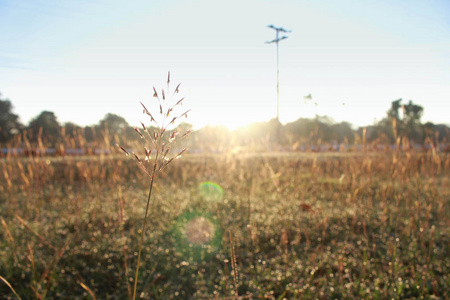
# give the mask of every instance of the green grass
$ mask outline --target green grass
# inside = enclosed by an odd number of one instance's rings
[[[339,299],[360,298],[373,299],[436,298],[445,299],[450,297],[450,229],[449,155],[381,153],[361,154],[311,154],[187,155],[180,160],[176,160],[155,180],[154,203],[145,234],[139,274],[138,295],[146,299],[209,299],[239,296],[255,299]],[[120,156],[98,158],[69,158],[5,159],[0,161],[0,215],[4,221],[0,231],[0,275],[8,281],[22,299],[91,299],[93,294],[98,299],[127,299],[132,286],[149,181],[132,161]],[[0,298],[15,299],[14,293],[0,280]],[[214,182],[222,188],[223,195],[212,188],[201,187],[202,182]]]

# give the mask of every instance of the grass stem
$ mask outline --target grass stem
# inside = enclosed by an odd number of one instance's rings
[[[154,180],[155,180],[156,168],[157,168],[158,156],[159,152],[157,152],[153,168],[152,176],[151,178],[148,197],[147,201],[145,214],[143,226],[142,228],[140,242],[138,254],[138,258],[136,268],[134,287],[133,294],[133,298],[131,299],[135,300],[136,295],[138,278],[140,262],[141,252],[142,251],[144,235],[146,227],[147,220],[149,209],[151,198]]]

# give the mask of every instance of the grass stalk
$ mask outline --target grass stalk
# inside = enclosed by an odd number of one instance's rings
[[[184,134],[180,135],[177,129],[172,130],[168,130],[169,126],[172,125],[182,117],[186,117],[189,110],[185,111],[177,116],[172,117],[172,113],[182,104],[184,98],[177,100],[174,105],[170,104],[165,95],[169,95],[170,75],[169,72],[167,82],[167,90],[162,89],[161,98],[155,88],[153,97],[158,99],[159,105],[159,115],[161,120],[157,121],[153,116],[155,115],[141,102],[143,109],[143,113],[150,117],[150,123],[156,125],[156,129],[147,127],[142,123],[142,131],[136,127],[135,130],[146,143],[145,149],[145,158],[141,159],[133,152],[129,152],[123,146],[117,145],[125,154],[135,160],[138,165],[144,173],[150,177],[150,183],[143,225],[141,231],[136,268],[132,300],[136,298],[139,271],[141,254],[143,246],[144,236],[147,225],[147,221],[154,182],[159,172],[163,170],[175,159],[180,157],[188,148],[185,148],[169,159],[170,151],[175,142],[178,138],[187,137],[190,131],[188,129]],[[180,83],[174,90],[172,96],[179,93]],[[151,158],[152,152],[156,154],[152,166],[151,163]]]
[[[235,297],[239,298],[238,287],[238,278],[237,261],[236,257],[234,243],[233,245],[232,235],[231,231],[227,231],[229,232],[230,250],[232,271],[234,282],[235,293]]]
[[[151,198],[155,176],[152,176],[151,178],[146,208],[144,219],[144,221],[141,232],[139,248],[138,252],[138,256],[136,268],[134,286],[132,299],[134,300],[136,296],[138,277],[139,273],[140,261],[141,253],[143,245],[144,235],[146,227],[149,209]],[[155,174],[157,166],[158,156],[156,156],[153,169],[153,174]]]
[[[125,274],[125,281],[127,285],[128,297],[129,300],[132,298],[131,286],[130,285],[128,278],[128,273],[127,254],[127,250],[126,239],[124,229],[124,205],[123,203],[124,201],[121,189],[119,185],[119,226],[121,233],[123,241],[123,254]]]
[[[97,299],[94,293],[87,285],[80,281],[79,283],[82,288],[90,295],[93,300],[97,300]]]
[[[21,300],[20,296],[19,296],[11,285],[5,278],[0,275],[0,280],[4,282],[10,289],[17,298],[17,299]]]

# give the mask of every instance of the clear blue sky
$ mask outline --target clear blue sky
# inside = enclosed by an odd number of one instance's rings
[[[292,30],[287,39],[280,42],[280,116],[283,123],[301,118],[327,114],[337,121],[347,120],[357,126],[370,124],[383,118],[392,101],[401,98],[412,101],[425,107],[424,121],[450,124],[450,1],[446,0],[356,0],[324,1],[226,0],[165,1],[143,0],[118,1],[114,0],[0,0],[0,92],[13,103],[16,112],[25,124],[43,110],[54,111],[61,123],[71,121],[81,125],[96,124],[108,111],[123,116],[134,126],[145,120],[139,101],[151,103],[152,87],[164,87],[167,71],[171,72],[174,83],[181,82],[187,106],[193,109],[188,121],[198,127],[208,124],[224,124],[232,128],[248,123],[268,120],[276,116],[276,45],[263,43],[275,39],[275,31],[266,27],[270,24]],[[303,99],[311,93],[313,100]]]

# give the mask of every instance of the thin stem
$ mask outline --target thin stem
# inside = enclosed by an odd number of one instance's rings
[[[156,169],[158,160],[158,151],[155,158],[155,160],[150,184],[148,197],[145,214],[144,221],[141,234],[140,244],[139,248],[137,264],[136,269],[134,287],[133,294],[133,298],[131,299],[135,300],[137,288],[138,276],[139,272],[140,260],[143,243],[144,235],[146,227],[147,219],[151,197],[153,185],[155,178]]]

